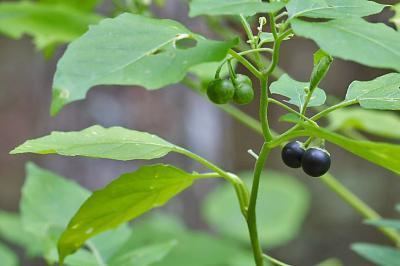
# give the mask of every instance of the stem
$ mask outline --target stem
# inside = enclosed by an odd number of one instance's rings
[[[365,218],[368,219],[380,219],[381,217],[377,212],[370,207],[354,194],[330,174],[325,174],[321,179],[328,187],[338,195],[346,202]],[[377,228],[398,246],[400,246],[400,237],[396,231],[391,229],[385,228]]]
[[[286,105],[272,98],[270,98],[267,100],[271,103],[273,103],[294,114],[298,116],[306,121],[310,122],[312,124],[317,127],[318,127],[318,124],[314,121],[312,120],[300,113]]]
[[[229,49],[229,54],[238,61],[245,67],[255,76],[260,79],[262,78],[262,76],[261,74],[249,61],[239,54],[231,49],[230,51]]]
[[[97,249],[93,244],[91,241],[87,241],[86,244],[86,245],[90,251],[91,251],[95,258],[98,265],[101,266],[107,266],[101,255]]]
[[[255,119],[234,106],[229,104],[225,104],[227,105],[218,105],[218,107],[224,111],[229,114],[234,118],[248,127],[257,133],[258,133],[262,134],[262,130],[260,126],[260,123]]]
[[[255,260],[257,266],[261,266],[264,265],[263,258],[263,253],[259,241],[257,229],[256,212],[256,206],[258,194],[259,185],[261,174],[268,156],[270,152],[270,148],[264,143],[261,149],[258,159],[257,159],[254,171],[254,176],[249,205],[248,210],[247,223],[250,236],[251,240],[252,247]]]
[[[264,258],[268,260],[274,264],[274,265],[279,266],[292,266],[290,265],[289,265],[274,258],[267,255],[268,254],[263,254]]]
[[[256,48],[254,49],[248,50],[238,53],[238,54],[242,55],[246,55],[251,54],[257,52],[266,52],[273,53],[273,49],[269,48]]]
[[[358,102],[355,98],[354,100],[346,101],[340,103],[332,106],[311,117],[312,118],[310,119],[315,121],[338,109],[353,105],[358,103]]]
[[[262,78],[260,82],[261,84],[261,94],[260,101],[259,118],[261,122],[261,126],[265,142],[266,141],[271,141],[272,139],[272,134],[269,127],[268,118],[268,98],[267,79]]]
[[[244,217],[247,217],[247,211],[249,203],[249,194],[246,186],[241,179],[237,176],[231,173],[225,171],[214,164],[210,162],[204,158],[192,152],[180,147],[175,147],[174,151],[178,153],[182,154],[198,162],[209,169],[214,171],[218,174],[223,178],[230,182],[234,186],[239,202],[240,208]]]
[[[250,26],[245,17],[241,14],[240,16],[240,20],[243,27],[244,28],[247,35],[249,42],[250,40],[250,45],[252,49],[255,49],[255,39],[252,31]]]

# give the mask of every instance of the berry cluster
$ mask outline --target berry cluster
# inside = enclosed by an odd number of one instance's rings
[[[222,79],[218,78],[210,82],[207,89],[207,93],[208,97],[213,103],[218,104],[225,104],[232,100],[237,104],[247,104],[251,102],[254,97],[254,93],[253,89],[252,82],[249,77],[245,75],[238,74],[232,79]]]
[[[319,177],[327,173],[329,169],[331,164],[331,160],[330,155],[326,150],[318,147],[313,147],[305,149],[303,143],[296,141],[287,143],[282,150],[281,156],[284,163],[289,167],[294,168],[298,168],[302,167],[303,171],[307,174],[314,177]]]

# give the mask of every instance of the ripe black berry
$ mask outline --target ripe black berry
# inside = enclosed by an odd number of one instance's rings
[[[302,159],[302,167],[305,173],[311,176],[315,177],[319,177],[323,175],[328,172],[329,168],[330,168],[331,162],[330,154],[325,150],[318,148],[310,148],[306,150]]]
[[[305,152],[301,142],[297,141],[287,143],[282,150],[281,156],[284,163],[289,167],[293,168],[297,168],[301,167],[302,158]]]

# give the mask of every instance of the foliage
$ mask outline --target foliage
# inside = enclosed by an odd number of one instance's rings
[[[21,215],[2,213],[0,217],[0,233],[4,239],[24,247],[30,256],[42,256],[50,263],[73,265],[250,265],[252,260],[259,266],[269,263],[288,265],[263,253],[263,248],[283,245],[296,236],[307,212],[309,200],[307,190],[294,179],[283,174],[263,175],[264,166],[272,150],[299,137],[309,137],[301,146],[308,150],[315,149],[330,157],[323,145],[328,142],[399,175],[400,146],[395,143],[371,141],[357,134],[357,130],[387,138],[398,138],[397,134],[385,126],[369,125],[373,120],[393,125],[399,121],[390,114],[381,120],[382,111],[400,110],[400,33],[384,24],[370,22],[363,18],[381,12],[386,6],[372,1],[360,0],[293,0],[289,1],[227,0],[193,0],[189,2],[190,16],[222,16],[214,25],[219,33],[228,28],[223,41],[211,40],[191,31],[179,22],[129,13],[133,11],[143,14],[151,13],[147,4],[132,1],[124,6],[118,0],[116,11],[130,11],[119,15],[102,19],[92,11],[99,2],[95,1],[60,1],[6,2],[0,4],[0,32],[13,38],[20,38],[24,33],[33,36],[36,46],[48,55],[58,44],[71,42],[58,63],[54,78],[51,114],[57,115],[65,105],[84,98],[90,88],[99,85],[137,85],[153,91],[181,81],[199,94],[205,95],[204,83],[224,82],[234,85],[237,75],[235,65],[240,64],[260,82],[259,122],[231,106],[225,104],[220,107],[262,134],[263,144],[258,153],[251,151],[256,163],[250,179],[248,173],[236,174],[229,172],[200,156],[148,133],[118,127],[106,128],[97,125],[77,132],[58,132],[26,142],[13,150],[12,154],[30,153],[51,154],[120,160],[148,160],[161,158],[171,152],[176,152],[200,163],[211,172],[200,173],[187,171],[165,164],[148,165],[122,175],[103,188],[93,193],[68,180],[30,164],[21,202]],[[165,217],[139,221],[132,226],[126,223],[157,207],[161,206],[192,184],[206,178],[221,178],[228,182],[210,194],[204,204],[204,213],[210,225],[227,239],[221,239],[198,232],[192,232]],[[368,81],[355,81],[351,83],[343,100],[335,104],[326,104],[326,92],[318,86],[329,70],[334,57],[393,72]],[[314,55],[314,65],[308,81],[300,82],[285,74],[270,85],[270,79],[276,72],[282,43],[290,40],[295,36],[313,40],[320,48]],[[379,215],[329,175],[322,178],[329,187],[399,246],[398,221],[380,219]],[[353,251],[380,265],[394,265],[400,259],[398,249],[370,244],[354,244]],[[270,104],[276,104],[289,112],[281,120],[295,124],[289,129],[278,135],[271,129],[268,115]],[[239,19],[247,39],[231,38],[233,32],[222,21],[237,22],[231,17]],[[15,256],[0,245],[0,260],[15,264]],[[260,13],[256,34],[252,26],[256,20],[247,18]],[[243,246],[243,242],[250,243],[254,259]],[[328,117],[328,127],[323,127],[319,120]],[[319,107],[315,116],[309,116],[309,109]],[[274,98],[276,94],[286,97],[285,102]],[[398,26],[397,15],[390,20]],[[235,192],[239,208],[233,204]],[[286,104],[298,106],[298,111]],[[169,225],[164,227],[158,219]]]

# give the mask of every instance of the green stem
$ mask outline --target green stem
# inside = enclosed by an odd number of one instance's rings
[[[259,79],[263,78],[262,77],[261,73],[246,59],[242,56],[236,52],[231,49],[230,51],[229,49],[229,54],[239,62],[245,67],[255,76]]]
[[[310,119],[315,121],[338,109],[350,106],[358,103],[358,101],[354,99],[355,100],[345,101],[340,103],[332,106],[322,111],[310,118]]]
[[[218,107],[224,111],[229,114],[238,121],[245,125],[257,133],[258,133],[262,134],[262,130],[260,126],[260,123],[255,119],[242,111],[236,107],[230,104],[225,104],[227,105],[218,105]]]
[[[86,244],[86,245],[90,251],[91,251],[95,258],[98,265],[99,266],[107,266],[100,253],[97,249],[93,244],[91,241],[87,241]]]
[[[249,193],[246,186],[241,179],[237,176],[231,173],[225,171],[219,167],[200,156],[192,152],[180,147],[175,147],[174,151],[178,153],[182,154],[198,162],[209,169],[216,172],[218,174],[223,178],[230,182],[234,186],[239,202],[240,208],[244,217],[247,217],[247,211],[249,203]]]
[[[270,98],[267,100],[271,103],[273,103],[294,114],[298,116],[306,121],[310,122],[312,124],[317,127],[319,127],[317,123],[316,122],[312,120],[300,113],[286,105],[272,98]]]
[[[246,55],[251,54],[257,52],[264,52],[273,53],[273,49],[269,48],[257,48],[249,50],[248,50],[241,52],[237,53],[241,55]]]
[[[249,41],[250,41],[250,45],[252,49],[254,49],[256,48],[255,44],[255,40],[254,35],[249,24],[244,16],[241,13],[240,18],[240,20],[242,25],[245,30],[246,33]]]
[[[264,138],[264,140],[268,142],[272,140],[272,134],[270,130],[268,119],[268,91],[267,84],[268,80],[267,78],[263,78],[260,82],[261,86],[260,109],[259,107],[259,118],[261,122],[261,126]]]
[[[365,203],[348,189],[330,174],[325,174],[321,179],[328,187],[338,195],[346,202],[365,218],[373,220],[382,218],[379,214]],[[378,229],[398,246],[400,246],[400,237],[398,233],[394,230],[386,228],[380,228]]]
[[[267,255],[268,254],[263,254],[264,258],[268,260],[274,264],[274,265],[279,266],[292,266],[288,264],[287,264],[272,257]]]
[[[259,185],[261,174],[268,156],[270,152],[270,148],[268,146],[265,142],[262,147],[258,158],[255,165],[253,182],[248,210],[247,223],[251,241],[254,256],[255,260],[257,266],[261,266],[264,265],[262,248],[261,247],[259,241],[257,229],[256,212],[256,206],[258,195]]]

